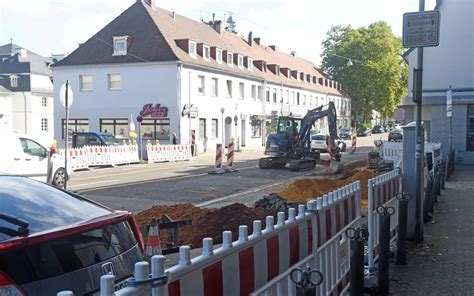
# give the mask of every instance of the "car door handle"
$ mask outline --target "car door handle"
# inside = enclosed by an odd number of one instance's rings
[[[25,158],[26,161],[31,161],[31,158]]]
[[[22,158],[12,158],[16,161],[18,161]]]

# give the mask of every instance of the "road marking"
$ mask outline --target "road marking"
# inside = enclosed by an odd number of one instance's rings
[[[89,183],[87,185],[99,184],[113,182],[120,181],[118,180],[109,180],[105,181],[101,181]],[[75,184],[77,185],[72,185],[68,186],[68,188],[79,187],[85,185],[83,184]]]

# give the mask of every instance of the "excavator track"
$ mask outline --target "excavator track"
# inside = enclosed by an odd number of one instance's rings
[[[312,170],[315,168],[316,164],[316,160],[310,159],[296,159],[298,160],[294,160],[290,161],[289,165],[289,169],[293,171],[301,171]]]

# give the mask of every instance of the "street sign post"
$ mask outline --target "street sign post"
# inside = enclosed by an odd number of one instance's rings
[[[439,11],[421,11],[419,12],[405,13],[403,16],[403,47],[407,48],[416,47],[434,47],[439,45],[439,30],[440,16]]]
[[[449,88],[446,93],[446,97],[447,101],[446,104],[447,112],[447,116],[449,120],[449,150],[451,153],[452,147],[452,95],[453,93],[451,85],[450,84]]]
[[[66,174],[64,182],[64,187],[65,191],[67,189],[68,173],[68,168],[67,164],[68,152],[69,129],[68,120],[69,122],[69,109],[71,106],[73,102],[73,92],[68,80],[67,79],[66,83],[62,84],[60,88],[59,94],[60,98],[60,102],[63,107],[65,107],[66,111],[65,122],[66,120],[65,126],[66,124],[65,131],[65,168]]]

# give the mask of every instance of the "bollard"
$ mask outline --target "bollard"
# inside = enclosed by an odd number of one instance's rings
[[[431,220],[431,218],[429,214],[430,210],[433,187],[433,176],[430,174],[428,174],[428,178],[426,189],[426,191],[424,195],[423,206],[423,219],[425,223]]]
[[[440,188],[443,189],[445,189],[446,173],[446,161],[443,159],[441,163],[441,175],[440,180],[441,180],[440,184]]]
[[[395,213],[395,209],[390,206],[380,206],[377,208],[377,212],[379,215],[379,223],[380,227],[379,232],[379,249],[380,247],[379,258],[378,283],[382,295],[388,295],[389,291],[389,267],[390,245],[390,216]]]
[[[73,292],[71,291],[60,291],[62,292],[58,292],[56,296],[74,296]]]
[[[290,279],[296,286],[296,296],[316,296],[316,287],[320,285],[323,281],[323,277],[322,273],[318,270],[308,267],[304,270],[300,268],[295,268],[291,270],[290,275]]]
[[[396,263],[400,265],[406,265],[406,249],[407,229],[408,207],[408,202],[412,197],[411,193],[405,192],[399,192],[396,196],[399,202],[398,222],[398,226],[397,233],[398,231],[397,246],[397,252]]]
[[[352,228],[348,228],[346,231],[346,235],[350,240],[350,247],[351,251],[350,256],[350,296],[356,296],[363,295],[364,293],[364,245],[369,235],[367,228],[360,228],[356,229]]]
[[[151,271],[152,277],[156,278],[157,277],[164,276],[165,274],[165,266],[164,268],[165,257],[161,255],[156,255],[151,258]],[[165,291],[165,285],[161,285],[156,287],[152,288],[152,296],[155,296],[164,295]]]

